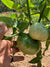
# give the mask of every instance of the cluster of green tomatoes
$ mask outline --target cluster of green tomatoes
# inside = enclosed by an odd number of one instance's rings
[[[49,27],[47,25],[45,26],[44,24],[40,23],[35,23],[31,25],[29,31],[29,33],[20,33],[17,40],[17,47],[25,54],[32,55],[36,54],[40,51],[41,47],[41,42],[48,40],[48,39],[50,35],[49,31]]]

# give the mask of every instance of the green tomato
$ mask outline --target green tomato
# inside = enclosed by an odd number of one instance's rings
[[[48,38],[48,31],[46,27],[41,23],[33,23],[35,24],[31,25],[29,32],[30,37],[33,39],[42,41],[46,41]]]
[[[17,46],[24,54],[33,55],[39,52],[39,51],[41,47],[41,43],[39,41],[35,40],[34,40],[27,34],[24,33],[20,34],[17,40]]]

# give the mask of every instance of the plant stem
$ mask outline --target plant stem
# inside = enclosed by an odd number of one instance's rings
[[[40,22],[42,17],[43,17],[43,14],[45,10],[46,6],[46,1],[44,5],[44,6],[41,13],[40,12],[40,17],[38,21],[39,22]]]
[[[10,36],[5,36],[8,38],[9,37],[13,37],[19,35],[19,33],[16,33]]]
[[[29,20],[30,25],[32,25],[31,20],[31,16],[30,11],[29,4],[28,0],[26,0],[27,2],[27,8],[28,12]]]
[[[37,65],[37,67],[41,67],[42,65],[41,64],[41,60]]]
[[[40,61],[37,63],[37,67],[42,67],[41,61],[42,57],[42,53],[41,48],[37,55],[37,58],[38,56]]]
[[[50,21],[46,16],[45,16],[44,16],[49,23]]]

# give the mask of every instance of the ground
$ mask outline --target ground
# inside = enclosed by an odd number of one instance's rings
[[[37,64],[31,64],[27,62],[29,61],[37,55],[23,55],[23,53],[21,52],[19,52],[14,55],[16,56],[24,56],[25,59],[22,61],[14,62],[10,64],[13,65],[16,67],[36,67]],[[50,45],[47,51],[46,52],[44,57],[43,55],[42,63],[42,67],[50,67]],[[9,36],[12,32],[12,29],[9,29],[7,33],[6,32],[6,36],[8,34]],[[45,42],[42,42],[42,53],[45,48]]]

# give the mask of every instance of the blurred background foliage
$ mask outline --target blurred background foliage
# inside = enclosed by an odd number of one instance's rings
[[[11,11],[15,11],[11,9],[10,9],[1,2],[1,0],[0,1],[0,12],[4,12]],[[16,0],[11,0],[14,1]]]
[[[11,11],[16,11],[14,10],[10,9],[1,2],[1,0],[0,1],[0,12],[4,12]],[[35,3],[38,10],[39,3],[43,0],[31,0],[34,5],[35,5]],[[18,3],[22,5],[23,6],[26,0],[11,0],[14,1],[16,3]]]

